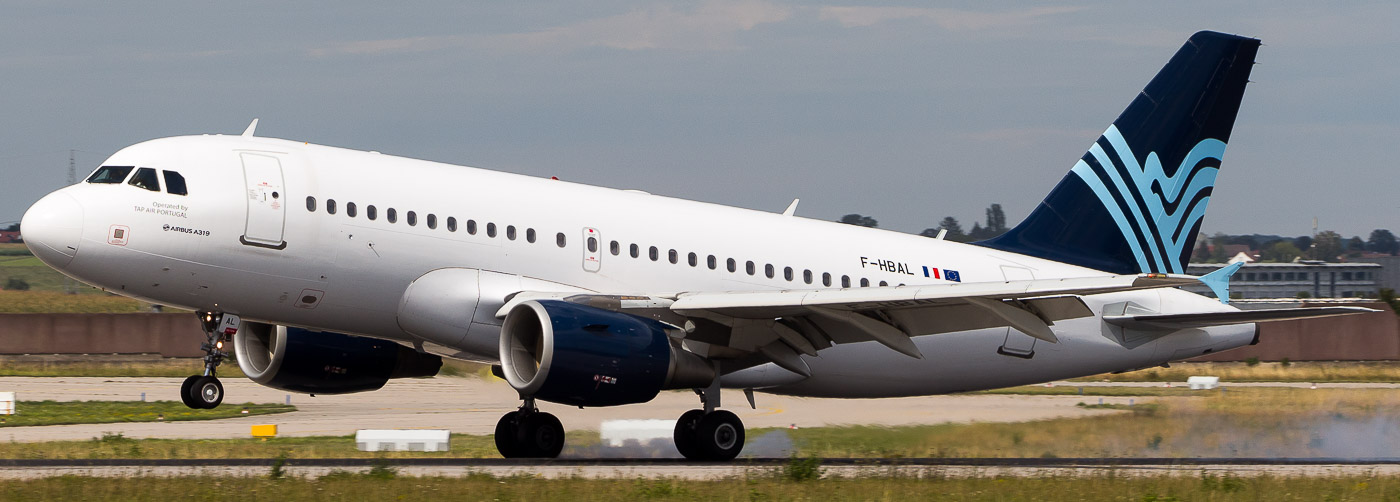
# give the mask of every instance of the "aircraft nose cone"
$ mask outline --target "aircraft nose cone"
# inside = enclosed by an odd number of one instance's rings
[[[56,192],[48,195],[38,201],[27,210],[21,221],[21,232],[26,245],[42,262],[59,269],[69,264],[77,253],[82,233],[84,216],[81,204],[73,197],[65,193]]]

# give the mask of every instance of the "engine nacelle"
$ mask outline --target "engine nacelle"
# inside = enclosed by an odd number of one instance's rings
[[[429,377],[437,374],[442,364],[440,356],[420,353],[412,349],[392,342],[370,338],[245,321],[242,328],[234,336],[234,349],[239,367],[251,380],[268,387],[295,392],[321,394],[338,394],[378,390],[391,378]]]
[[[557,403],[578,406],[607,406],[648,402],[664,389],[707,387],[715,377],[714,369],[704,359],[673,344],[667,332],[675,327],[648,318],[555,300],[530,300],[515,306],[508,314],[502,327],[499,349],[504,377],[522,395]]]

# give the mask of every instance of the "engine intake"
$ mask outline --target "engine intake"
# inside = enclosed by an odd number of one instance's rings
[[[714,369],[702,358],[682,349],[672,342],[667,332],[675,327],[648,318],[555,300],[530,300],[515,306],[505,318],[500,339],[500,355],[504,377],[520,394],[552,402],[577,406],[608,406],[648,402],[664,389],[706,387],[715,379]]]
[[[234,349],[240,369],[253,381],[268,387],[294,392],[322,394],[339,394],[378,390],[391,378],[429,377],[437,374],[442,364],[440,356],[420,353],[410,348],[391,342],[377,339],[245,321],[242,328],[234,336]]]

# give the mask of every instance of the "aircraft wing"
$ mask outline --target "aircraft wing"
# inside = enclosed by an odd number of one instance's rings
[[[1170,330],[1221,325],[1304,319],[1377,312],[1378,310],[1361,307],[1307,307],[1297,308],[1195,313],[1122,315],[1102,317],[1105,322],[1130,329],[1166,329]]]

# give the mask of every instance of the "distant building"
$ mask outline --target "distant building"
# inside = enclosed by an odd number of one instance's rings
[[[0,230],[0,243],[17,243],[22,242],[20,231],[10,231]]]
[[[1400,291],[1400,256],[1368,254],[1351,260],[1356,263],[1373,263],[1381,265],[1383,268],[1378,283],[1379,287]]]
[[[1248,263],[1235,273],[1230,282],[1231,297],[1246,299],[1277,298],[1359,298],[1376,296],[1385,267],[1374,263],[1342,263],[1299,262],[1295,263]],[[1225,264],[1193,263],[1188,265],[1187,273],[1193,275],[1204,275],[1219,269]],[[1213,297],[1208,288],[1202,285],[1184,287],[1185,290]]]

